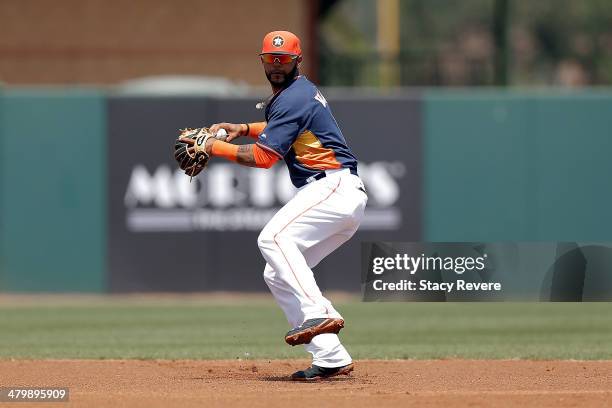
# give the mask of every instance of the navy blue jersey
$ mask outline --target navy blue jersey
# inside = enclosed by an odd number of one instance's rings
[[[300,76],[286,88],[276,94],[266,106],[265,116],[267,124],[265,128],[258,138],[257,145],[285,160],[293,184],[298,188],[304,185],[310,177],[315,176],[326,170],[345,168],[352,169],[356,174],[357,168],[357,159],[349,148],[341,131],[331,112],[327,102],[315,85],[303,76]]]

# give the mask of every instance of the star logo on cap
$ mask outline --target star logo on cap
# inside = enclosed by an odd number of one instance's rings
[[[284,39],[281,36],[277,36],[273,38],[272,42],[273,46],[277,47],[281,47],[284,43]]]

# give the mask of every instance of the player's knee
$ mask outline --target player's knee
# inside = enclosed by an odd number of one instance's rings
[[[266,267],[264,270],[263,275],[265,282],[269,284],[275,280],[275,277],[276,273],[274,270],[274,269]]]
[[[265,229],[260,233],[257,240],[258,246],[260,250],[263,253],[268,251],[273,250],[274,240],[274,235]]]

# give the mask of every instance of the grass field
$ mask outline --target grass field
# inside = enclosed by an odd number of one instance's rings
[[[31,298],[13,301],[0,297],[0,358],[160,359],[266,359],[307,357],[301,347],[291,348],[284,343],[283,336],[288,328],[282,312],[271,299],[259,297],[212,299],[196,297],[144,298],[116,297],[104,298]],[[335,302],[348,324],[341,334],[342,340],[355,359],[429,359],[434,358],[519,359],[612,359],[612,303],[364,303],[346,300]]]

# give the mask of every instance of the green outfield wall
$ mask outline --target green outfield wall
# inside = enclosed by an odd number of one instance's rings
[[[344,129],[352,129],[348,122],[373,121],[409,105],[417,125],[410,127],[400,121],[386,130],[384,134],[397,134],[397,144],[386,148],[407,152],[415,148],[421,151],[423,179],[401,197],[422,202],[422,225],[413,228],[424,241],[611,241],[612,230],[612,91],[562,91],[432,90],[405,98],[376,96],[367,100],[367,109],[351,98],[328,98]],[[109,96],[99,89],[77,89],[9,88],[0,91],[0,292],[105,292],[109,290],[108,235],[109,179]],[[231,101],[201,98],[206,104],[193,107],[192,117],[220,120],[231,114],[237,117],[253,110],[251,100],[225,106]],[[356,152],[373,170],[382,171],[385,158],[384,148]],[[149,98],[142,98],[141,108],[137,98],[128,105],[142,115],[138,120],[147,121]],[[386,230],[376,234],[379,240],[398,240],[398,231]],[[357,149],[370,134],[358,134],[358,129],[350,132]],[[185,113],[178,109],[169,128],[175,129]],[[145,236],[145,242],[168,239],[163,233]],[[215,238],[231,240],[235,232],[216,232]],[[418,174],[405,158],[404,173]],[[356,109],[367,110],[367,115],[349,116]],[[411,143],[401,143],[409,127]],[[165,160],[170,153],[165,146],[159,149]],[[386,173],[387,177],[401,177],[400,173]],[[131,282],[132,287],[140,287],[140,282]],[[253,279],[261,280],[259,272]]]
[[[541,92],[431,91],[424,96],[424,114],[424,239],[435,241],[503,241],[516,240],[531,241],[552,240],[584,241],[610,240],[612,231],[612,92]]]
[[[22,90],[3,90],[0,108],[0,188],[1,229],[0,234],[0,291],[35,292],[73,291],[98,292],[105,290],[106,170],[106,134],[105,99],[101,92],[93,90]]]

